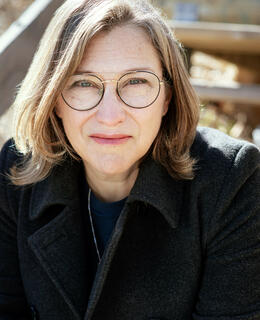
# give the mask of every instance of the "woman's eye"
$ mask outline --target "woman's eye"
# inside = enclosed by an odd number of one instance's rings
[[[93,87],[93,83],[86,81],[78,81],[74,83],[73,86],[80,87],[84,87],[82,88],[89,87]]]
[[[145,79],[130,79],[128,82],[128,84],[132,85],[143,84],[147,82]]]

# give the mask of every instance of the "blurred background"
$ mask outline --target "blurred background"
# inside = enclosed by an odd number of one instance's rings
[[[201,115],[200,124],[216,128],[234,137],[251,141],[260,147],[260,0],[153,0],[152,2],[162,10],[164,14],[169,20],[177,38],[184,46],[187,58],[187,67],[191,77],[191,81],[201,100]],[[10,107],[15,95],[17,85],[22,81],[37,46],[39,40],[54,11],[64,1],[60,0],[0,0],[0,141],[0,146],[11,134],[11,125],[13,113]]]

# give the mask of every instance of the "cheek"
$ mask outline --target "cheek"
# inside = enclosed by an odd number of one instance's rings
[[[140,143],[144,145],[146,145],[146,147],[150,147],[157,135],[160,128],[164,111],[161,104],[157,104],[148,110],[146,110],[150,112],[140,121],[141,133],[141,138]]]
[[[74,131],[80,128],[86,117],[86,113],[78,111],[68,107],[63,101],[62,98],[59,98],[58,101],[55,111],[57,115],[61,120],[63,124],[65,131]]]
[[[55,109],[55,111],[58,117],[62,120],[65,129],[65,127],[71,128],[69,127],[72,126],[79,126],[80,124],[80,122],[84,121],[84,117],[86,117],[86,114],[83,112],[78,111],[71,108],[67,106],[64,102],[60,96],[58,99],[57,105]]]
[[[72,109],[68,111],[68,108],[62,108],[58,107],[56,112],[58,117],[61,119],[65,133],[68,139],[75,150],[76,152],[77,147],[81,142],[84,128],[87,121],[87,119],[86,114],[76,111]]]
[[[79,126],[77,119],[78,118],[73,117],[68,114],[63,114],[63,116],[61,118],[63,125],[65,131],[67,135],[71,135],[74,132],[76,132]]]

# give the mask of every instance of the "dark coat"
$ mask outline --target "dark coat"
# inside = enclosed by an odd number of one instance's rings
[[[191,181],[178,181],[171,178],[163,167],[148,158],[141,167],[139,175],[120,217],[98,268],[88,305],[86,287],[88,281],[86,247],[80,215],[78,181],[81,164],[70,160],[55,168],[45,180],[32,186],[14,187],[1,175],[0,188],[0,319],[31,319],[31,314],[41,320],[147,320],[151,319],[172,320],[260,320],[260,153],[252,144],[234,140],[214,130],[200,129],[192,148],[192,155],[198,159],[195,179]],[[19,159],[9,141],[2,150],[0,161],[0,173],[6,172]]]

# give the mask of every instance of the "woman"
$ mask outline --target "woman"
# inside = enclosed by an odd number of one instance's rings
[[[67,0],[56,13],[45,33],[37,53],[14,103],[16,111],[16,136],[3,147],[0,160],[1,175],[0,222],[0,319],[60,319],[65,320],[192,319],[260,319],[260,206],[259,202],[260,188],[259,151],[251,144],[235,140],[214,130],[197,128],[199,105],[197,97],[189,83],[179,44],[157,11],[145,1],[119,0]]]

